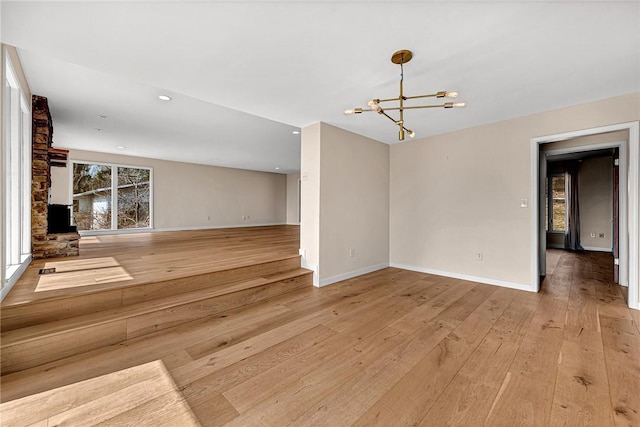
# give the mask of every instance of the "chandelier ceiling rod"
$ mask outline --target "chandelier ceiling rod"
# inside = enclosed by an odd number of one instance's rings
[[[375,98],[368,102],[370,109],[360,108],[356,108],[344,111],[345,115],[356,114],[360,114],[364,112],[374,111],[387,117],[399,127],[399,132],[398,137],[400,141],[404,140],[405,132],[411,137],[416,136],[413,131],[405,127],[404,122],[404,110],[414,109],[437,108],[450,108],[467,106],[465,102],[445,102],[441,104],[431,105],[405,106],[404,101],[413,99],[426,98],[458,98],[458,92],[441,91],[431,94],[409,96],[405,96],[403,86],[404,74],[403,65],[412,59],[412,52],[408,50],[399,50],[392,55],[391,60],[394,64],[400,65],[401,69],[399,87],[399,96],[394,98],[389,98],[381,99]],[[398,102],[398,106],[382,108],[381,103],[393,101]],[[385,111],[399,111],[399,119],[397,120],[390,116]]]

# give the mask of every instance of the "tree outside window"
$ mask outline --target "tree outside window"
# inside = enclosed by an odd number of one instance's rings
[[[99,230],[149,228],[151,224],[150,194],[151,182],[151,169],[85,163],[73,163],[73,207],[74,219],[79,230]]]

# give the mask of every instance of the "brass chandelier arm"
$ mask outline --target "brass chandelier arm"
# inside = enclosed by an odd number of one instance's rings
[[[382,110],[378,113],[382,115],[383,115],[388,118],[393,122],[397,124],[397,122],[394,118],[390,116],[383,110]]]
[[[405,101],[410,100],[426,98],[446,98],[453,99],[458,98],[459,93],[454,91],[439,91],[435,93],[410,96],[405,96],[403,87],[404,75],[403,65],[411,60],[413,55],[411,51],[407,50],[399,50],[392,55],[391,62],[400,66],[400,70],[399,93],[398,97],[380,99],[374,98],[368,102],[369,109],[363,108],[356,108],[344,111],[345,115],[360,114],[364,112],[374,111],[386,117],[399,127],[398,138],[400,141],[404,140],[406,131],[411,138],[415,136],[414,132],[404,126],[404,110],[435,108],[443,108],[447,109],[456,107],[466,107],[466,102],[445,102],[441,104],[431,105],[421,105],[405,106]],[[397,120],[390,116],[387,111],[399,111],[399,119]],[[381,103],[396,102],[398,106],[391,106],[387,108],[382,108]]]
[[[446,104],[442,104],[438,105],[434,105],[416,106],[403,106],[402,108],[403,110],[414,109],[435,108],[450,108],[446,106],[448,105]],[[385,110],[391,111],[396,110],[400,111],[400,107],[391,107],[389,108],[385,108]]]
[[[439,97],[437,92],[436,94],[429,94],[413,96],[404,96],[403,99],[406,100],[422,98],[437,97]],[[379,99],[373,99],[378,103],[388,102],[395,101],[399,101],[401,97],[397,97],[393,98]]]
[[[422,98],[439,97],[440,97],[438,93],[434,94],[430,94],[411,96],[405,96],[404,98],[405,100]]]
[[[385,112],[386,111],[382,110],[378,113],[382,115],[383,115],[389,119],[395,124],[399,126],[402,129],[400,133],[400,140],[404,140],[404,131],[408,132],[411,137],[415,135],[413,131],[405,127],[402,119],[400,120],[396,120]]]

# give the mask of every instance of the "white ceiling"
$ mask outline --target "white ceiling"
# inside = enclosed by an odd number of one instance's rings
[[[605,98],[640,91],[640,1],[415,2],[315,1],[235,1],[48,2],[2,1],[2,42],[17,47],[33,93],[48,97],[54,120],[54,140],[56,146],[284,173],[299,170],[300,137],[291,132],[320,120],[386,143],[397,143],[397,126],[374,113],[344,117],[343,109],[367,105],[369,99],[398,96],[399,67],[389,61],[393,51],[409,48],[415,56],[405,67],[405,96],[455,89],[468,104],[467,109],[410,111],[405,114],[406,125],[414,130],[418,138]],[[170,103],[156,99],[163,92],[174,97]]]

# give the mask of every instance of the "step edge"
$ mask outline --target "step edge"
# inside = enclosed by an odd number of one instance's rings
[[[109,310],[72,317],[47,323],[46,325],[53,325],[51,328],[57,327],[62,329],[45,332],[19,339],[11,337],[30,328],[42,328],[43,324],[39,324],[11,330],[0,333],[0,349],[2,349],[40,339],[46,336],[53,336],[113,322],[162,310],[173,307],[177,307],[199,301],[230,294],[267,285],[292,278],[301,277],[312,274],[312,271],[304,269],[297,269],[292,271],[306,270],[283,278],[268,280],[248,286],[243,287],[227,292],[212,292],[199,298],[189,298],[188,300],[158,305],[157,302],[162,300],[175,298],[175,296],[170,296]],[[72,324],[78,322],[82,318],[87,318],[84,323],[75,326],[64,328],[65,323]],[[151,301],[157,304],[152,307],[141,308],[150,305]],[[94,321],[89,320],[93,317],[99,318]],[[188,292],[182,295],[189,295]],[[202,290],[191,292],[195,293]]]

